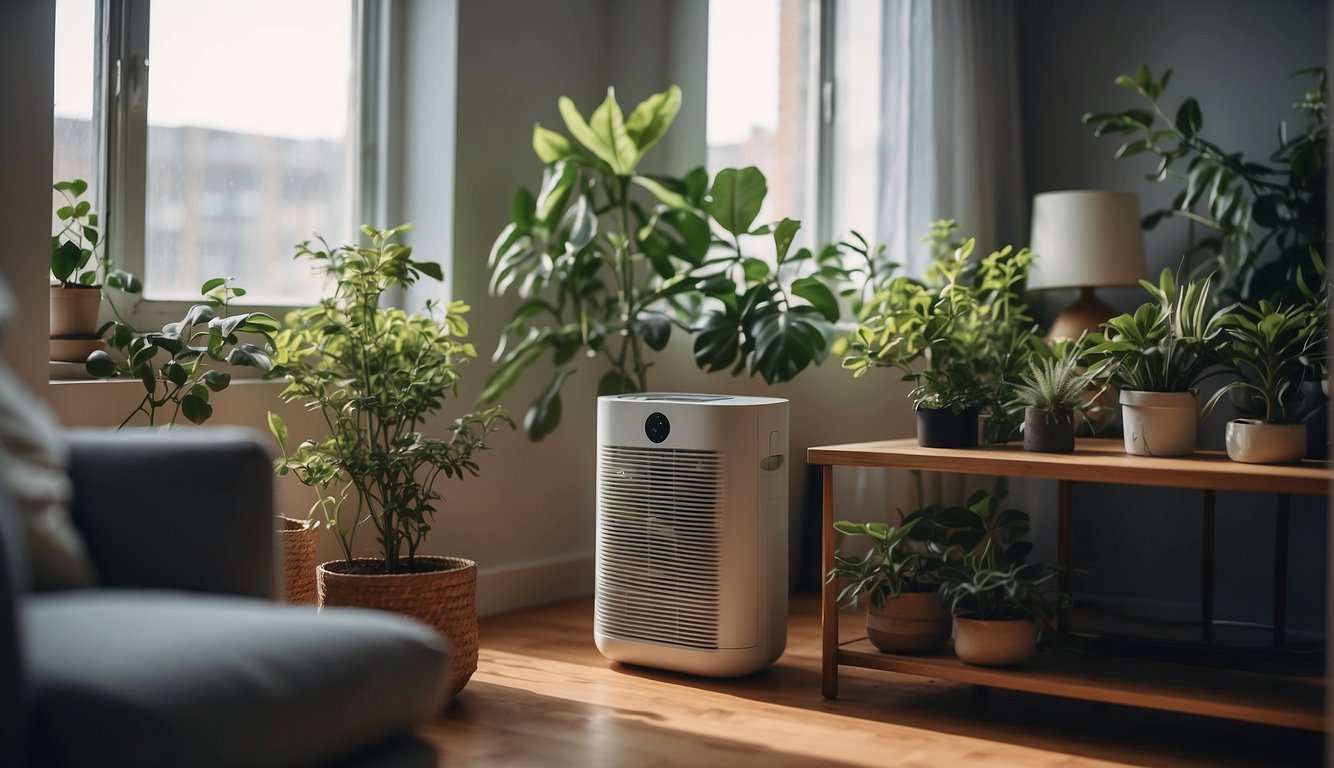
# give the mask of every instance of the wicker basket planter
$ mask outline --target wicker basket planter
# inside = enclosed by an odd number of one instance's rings
[[[437,629],[447,640],[452,652],[448,673],[450,697],[461,691],[477,668],[478,652],[478,624],[476,608],[476,563],[460,558],[418,556],[417,560],[439,564],[441,570],[402,574],[364,574],[346,573],[347,561],[339,560],[321,564],[318,569],[319,605],[370,608],[391,611],[418,619]],[[353,563],[379,563],[373,559],[355,559]]]
[[[287,603],[312,604],[317,603],[316,562],[316,552],[318,539],[319,521],[278,517],[278,534],[282,545],[283,563],[283,598]]]

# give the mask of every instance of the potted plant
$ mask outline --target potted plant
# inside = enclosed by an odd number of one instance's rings
[[[945,563],[940,572],[940,598],[954,616],[955,653],[964,662],[985,666],[1007,666],[1024,663],[1034,655],[1039,634],[1054,630],[1061,597],[1054,592],[1055,569],[1025,561],[1033,545],[1024,538],[1029,529],[1029,516],[1020,510],[999,508],[1005,491],[1000,490],[994,495],[979,491],[972,496],[964,508],[955,508],[940,516],[939,523],[947,529]]]
[[[98,319],[102,294],[102,277],[109,286],[136,293],[140,290],[139,281],[128,273],[110,268],[110,264],[99,260],[94,253],[102,244],[98,218],[89,201],[81,199],[88,186],[83,179],[56,182],[52,187],[61,197],[55,213],[61,227],[52,237],[50,303],[50,359],[59,362],[83,362],[91,352],[101,348]]]
[[[1157,284],[1142,279],[1141,284],[1155,300],[1142,305],[1133,313],[1120,315],[1103,324],[1107,333],[1084,353],[1090,363],[1105,363],[1101,370],[1120,391],[1125,449],[1128,454],[1151,456],[1180,456],[1194,453],[1198,416],[1195,389],[1220,360],[1216,346],[1223,328],[1222,319],[1230,308],[1210,310],[1210,277],[1178,285],[1170,269],[1164,268]]]
[[[1318,300],[1309,290],[1303,290],[1309,302],[1297,306],[1279,307],[1262,300],[1257,307],[1243,306],[1223,317],[1226,339],[1221,351],[1227,363],[1241,378],[1222,386],[1204,407],[1207,415],[1225,394],[1236,393],[1240,411],[1253,415],[1228,421],[1226,432],[1226,449],[1231,460],[1248,463],[1282,463],[1299,461],[1306,455],[1307,435],[1302,406],[1302,385],[1320,374],[1327,331],[1326,297],[1322,292]]]
[[[496,366],[479,397],[484,405],[498,402],[537,361],[550,355],[552,376],[526,411],[523,425],[529,439],[540,440],[559,425],[560,393],[566,378],[580,365],[596,359],[606,368],[597,381],[598,395],[646,391],[653,353],[664,350],[674,329],[692,335],[695,361],[702,369],[757,373],[770,383],[786,381],[827,356],[840,308],[832,287],[845,275],[837,250],[792,249],[800,223],[786,218],[768,225],[756,222],[768,191],[766,179],[756,167],[721,169],[712,179],[702,166],[679,176],[644,173],[640,162],[668,131],[681,105],[681,89],[673,86],[642,101],[626,116],[611,90],[586,120],[571,99],[562,96],[558,107],[568,135],[536,125],[531,146],[545,169],[538,193],[521,188],[510,202],[510,222],[496,238],[489,259],[492,295],[515,294],[520,301],[495,353]]]
[[[334,294],[313,307],[293,311],[276,337],[273,374],[287,381],[281,399],[322,414],[329,434],[290,447],[286,425],[270,412],[269,425],[283,451],[276,470],[316,490],[315,507],[338,539],[344,558],[318,566],[319,604],[377,607],[411,615],[435,626],[452,645],[449,688],[457,694],[475,669],[477,660],[476,563],[463,558],[429,556],[419,552],[442,500],[436,481],[479,474],[474,455],[485,447],[485,439],[509,418],[499,406],[464,414],[448,424],[434,422],[448,397],[456,396],[462,367],[476,352],[468,342],[464,302],[429,303],[423,315],[380,305],[389,288],[410,286],[423,276],[442,279],[440,265],[412,259],[412,249],[396,240],[408,225],[385,230],[361,227],[370,244],[331,248],[322,241],[300,243],[296,256],[314,261],[335,282]],[[357,557],[356,536],[366,523],[375,528],[376,556]]]
[[[843,579],[843,585],[838,596],[839,602],[855,607],[862,597],[867,599],[866,626],[869,640],[881,651],[892,653],[914,653],[934,651],[944,645],[950,636],[951,618],[938,598],[935,574],[939,551],[928,547],[925,542],[931,527],[931,516],[938,507],[931,506],[905,517],[898,527],[879,522],[836,521],[833,528],[846,537],[867,537],[872,544],[864,556],[835,554],[836,566],[827,575],[827,580]]]
[[[1033,257],[1028,250],[1007,246],[977,261],[971,260],[975,240],[957,241],[957,225],[952,221],[937,221],[927,237],[935,253],[926,284],[904,277],[888,280],[869,302],[864,318],[848,343],[843,365],[858,378],[874,367],[894,367],[916,385],[909,395],[916,411],[919,443],[927,447],[974,447],[978,441],[978,418],[983,407],[988,411],[987,443],[1005,442],[1013,431],[1008,414],[1009,382],[1026,365],[1030,339],[1035,329],[1019,294]]]
[[[1077,415],[1097,399],[1098,393],[1086,399],[1086,394],[1100,372],[1097,365],[1084,370],[1079,367],[1083,337],[1076,341],[1059,341],[1052,347],[1038,343],[1041,350],[1030,363],[1030,368],[1015,388],[1016,398],[1024,405],[1023,444],[1025,451],[1071,453],[1074,448]]]

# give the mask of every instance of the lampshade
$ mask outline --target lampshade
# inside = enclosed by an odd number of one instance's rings
[[[1146,271],[1141,230],[1139,201],[1134,194],[1097,190],[1042,192],[1034,197],[1030,248],[1036,254],[1027,282],[1028,289],[1117,286],[1134,286]]]

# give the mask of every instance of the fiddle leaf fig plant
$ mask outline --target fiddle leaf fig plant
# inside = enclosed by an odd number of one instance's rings
[[[1150,230],[1168,218],[1186,221],[1191,241],[1187,259],[1207,258],[1194,266],[1219,276],[1219,302],[1241,301],[1253,305],[1262,299],[1288,304],[1298,300],[1294,290],[1298,273],[1305,272],[1308,283],[1314,284],[1305,254],[1314,249],[1323,266],[1328,236],[1326,197],[1328,125],[1326,71],[1316,67],[1295,74],[1310,77],[1311,85],[1293,106],[1305,125],[1291,131],[1286,123],[1279,123],[1278,145],[1266,162],[1257,162],[1205,138],[1203,111],[1195,98],[1185,98],[1171,115],[1162,100],[1173,70],[1155,76],[1148,66],[1141,66],[1134,76],[1118,75],[1114,84],[1141,97],[1148,106],[1116,112],[1090,112],[1082,120],[1095,126],[1095,135],[1120,134],[1125,139],[1116,151],[1117,158],[1148,155],[1157,162],[1147,179],[1161,183],[1171,182],[1181,187],[1169,207],[1146,214],[1142,224]]]
[[[201,285],[202,301],[190,307],[181,320],[166,325],[159,331],[141,333],[119,317],[103,326],[99,333],[116,355],[100,349],[90,354],[84,366],[91,375],[102,378],[135,378],[141,382],[146,394],[119,426],[124,427],[142,413],[148,425],[174,424],[181,415],[196,426],[207,422],[213,414],[211,395],[227,389],[233,376],[225,369],[232,366],[249,367],[266,373],[271,366],[270,349],[279,322],[261,311],[229,315],[230,300],[245,295],[245,289],[233,286],[230,278],[214,278]],[[163,422],[161,411],[168,410]]]
[[[428,304],[425,315],[380,305],[389,288],[410,286],[423,276],[441,279],[439,264],[412,259],[412,248],[396,241],[407,225],[385,230],[361,227],[370,244],[330,248],[324,241],[300,243],[296,256],[311,260],[335,281],[335,292],[315,306],[292,311],[275,339],[273,374],[288,382],[280,397],[284,402],[297,403],[321,416],[328,434],[290,446],[288,429],[278,415],[269,413],[269,425],[283,452],[276,472],[291,475],[317,492],[315,506],[337,538],[349,567],[353,568],[355,536],[365,522],[374,526],[380,551],[371,573],[412,572],[424,568],[415,558],[443,498],[436,488],[438,479],[476,476],[480,470],[473,456],[486,447],[485,439],[509,419],[500,406],[467,413],[447,423],[434,421],[448,397],[456,396],[463,365],[477,354],[466,340],[468,306],[460,301]]]
[[[757,225],[768,183],[758,168],[724,169],[711,179],[702,167],[680,177],[642,172],[641,161],[668,131],[681,106],[681,90],[674,86],[643,101],[626,116],[612,90],[586,120],[570,98],[559,99],[559,111],[568,135],[536,125],[531,144],[545,171],[536,194],[522,187],[511,200],[510,221],[497,238],[489,256],[492,295],[514,295],[520,300],[495,352],[496,367],[478,398],[484,405],[499,402],[541,358],[549,358],[554,370],[526,412],[523,426],[530,439],[539,440],[559,426],[562,386],[590,358],[606,366],[596,385],[600,395],[646,391],[652,355],[666,348],[674,329],[692,335],[695,361],[702,369],[757,373],[769,382],[785,381],[824,359],[839,312],[826,267],[837,273],[837,253],[791,249],[800,224],[792,219]]]

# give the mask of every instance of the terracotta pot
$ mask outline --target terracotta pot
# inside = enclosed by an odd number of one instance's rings
[[[1271,464],[1298,462],[1307,455],[1307,427],[1304,423],[1286,424],[1269,423],[1254,419],[1234,419],[1227,423],[1225,441],[1228,456],[1234,461],[1244,463]]]
[[[967,408],[957,414],[949,407],[940,409],[920,408],[916,409],[918,444],[924,447],[943,448],[969,448],[978,446],[978,421],[979,409],[975,407]]]
[[[95,337],[99,328],[98,319],[102,295],[100,286],[71,286],[51,285],[50,290],[50,320],[49,335],[53,337],[62,336]]]
[[[347,573],[347,561],[340,560],[323,563],[317,568],[319,605],[370,608],[396,612],[419,620],[435,628],[446,640],[451,652],[447,681],[451,697],[461,691],[477,667],[478,653],[478,622],[476,608],[476,584],[477,568],[475,562],[460,558],[419,556],[415,560],[436,565],[441,570],[399,574],[365,574]],[[377,564],[379,560],[358,558],[352,564]]]
[[[1194,453],[1198,418],[1195,396],[1189,392],[1152,392],[1125,390],[1120,393],[1125,449],[1128,454],[1147,456],[1185,456]]]
[[[316,554],[318,541],[319,521],[279,517],[277,530],[283,553],[283,598],[287,603],[306,604],[317,604]]]
[[[1025,409],[1023,436],[1023,446],[1026,451],[1068,453],[1073,452],[1075,440],[1075,423],[1073,411],[1053,412],[1030,406]]]
[[[890,653],[919,653],[933,651],[941,647],[948,641],[951,631],[951,615],[940,602],[937,592],[905,592],[898,596],[886,599],[884,609],[878,609],[870,602],[867,606],[867,628],[868,638],[877,649]]]
[[[980,666],[1015,666],[1029,661],[1036,653],[1036,624],[1032,619],[988,620],[956,616],[954,620],[954,646],[957,657],[967,663]]]
[[[48,359],[55,362],[84,363],[92,352],[103,349],[105,345],[102,339],[95,335],[87,337],[78,336],[56,337],[49,338],[48,347]]]

